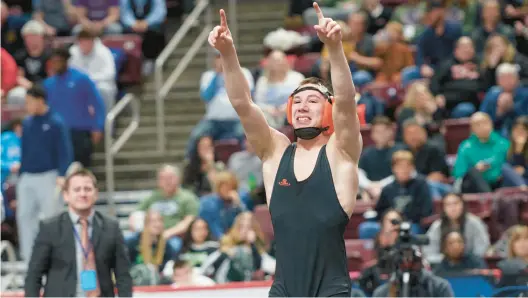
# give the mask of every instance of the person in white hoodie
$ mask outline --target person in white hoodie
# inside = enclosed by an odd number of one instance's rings
[[[116,68],[114,59],[112,53],[109,48],[104,45],[91,31],[82,29],[77,37],[77,41],[70,49],[71,56],[69,62],[70,67],[76,68],[86,73],[95,83],[104,100],[107,112],[112,108],[115,102],[117,93],[116,78]]]

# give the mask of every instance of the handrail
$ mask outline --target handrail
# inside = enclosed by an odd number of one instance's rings
[[[166,149],[165,123],[164,106],[164,100],[168,92],[180,74],[176,76],[173,76],[178,67],[172,72],[168,80],[163,81],[163,66],[174,51],[181,42],[203,11],[207,9],[210,5],[210,0],[200,0],[179,29],[174,35],[158,57],[155,62],[155,85],[157,94],[156,97],[156,109],[158,144],[158,149],[162,154]],[[182,72],[195,55],[198,49],[194,49],[194,53],[191,48],[185,55],[189,54],[189,60],[179,72]],[[204,29],[209,28],[210,32],[211,21],[209,17],[205,20],[209,22]],[[161,93],[160,90],[167,90],[166,93]],[[177,66],[186,61],[181,60]]]
[[[17,261],[16,256],[15,250],[13,246],[9,241],[4,240],[0,242],[0,255],[3,255],[4,250],[5,251],[7,255],[7,261],[11,263]],[[12,272],[8,273],[6,276],[2,278],[2,281],[0,291],[3,292],[15,281],[16,276],[17,275]]]
[[[128,93],[107,113],[105,123],[105,143],[106,175],[106,187],[107,201],[109,205],[111,214],[116,215],[115,201],[114,201],[113,196],[115,191],[114,162],[114,157],[119,151],[125,143],[133,134],[139,126],[140,116],[140,104],[134,94]],[[112,132],[114,128],[114,123],[116,118],[129,103],[132,109],[132,119],[131,121],[121,136],[114,141],[112,137]]]

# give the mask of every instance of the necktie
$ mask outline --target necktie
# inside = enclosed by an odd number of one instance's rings
[[[83,270],[92,270],[96,271],[96,267],[94,250],[91,245],[88,233],[88,222],[86,218],[80,218],[81,230],[81,244],[84,251],[89,250],[88,257],[86,258],[83,251]],[[99,284],[97,281],[97,288],[92,291],[88,291],[85,293],[87,297],[100,297],[100,291]]]

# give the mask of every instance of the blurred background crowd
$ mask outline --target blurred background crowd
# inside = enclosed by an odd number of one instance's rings
[[[359,164],[360,188],[357,206],[345,233],[349,270],[354,273],[355,287],[369,297],[393,272],[390,249],[398,239],[398,223],[409,220],[414,234],[426,234],[431,242],[421,249],[420,268],[443,277],[464,272],[503,277],[495,280],[500,286],[528,284],[528,67],[528,0],[319,0],[325,16],[339,20],[343,30],[343,46],[358,93],[358,102],[364,147]],[[40,220],[62,211],[60,188],[68,173],[80,166],[93,170],[102,182],[94,161],[103,148],[104,134],[117,134],[121,127],[104,128],[107,115],[125,93],[135,93],[148,106],[147,96],[136,88],[152,79],[156,61],[170,37],[183,23],[199,29],[204,21],[188,17],[198,2],[153,0],[8,0],[2,1],[1,66],[2,130],[1,141],[2,189],[2,239],[16,247],[16,261],[2,255],[3,264],[28,262]],[[125,160],[123,173],[131,176],[145,166],[156,185],[136,184],[139,189],[122,187],[133,199],[118,206],[135,285],[173,284],[178,287],[271,279],[275,269],[273,234],[263,186],[261,162],[246,141],[238,118],[227,97],[219,55],[211,51],[210,67],[200,69],[199,84],[192,83],[193,93],[198,93],[205,109],[186,133],[175,136],[184,146],[181,156],[162,156],[163,161],[156,165],[137,165]],[[242,65],[254,99],[264,112],[269,124],[295,140],[292,129],[286,123],[286,103],[290,94],[305,77],[316,76],[331,81],[328,53],[312,30],[318,19],[309,0],[290,0],[283,26],[266,34],[257,47],[265,51],[258,64]],[[148,142],[153,143],[155,132],[147,130]],[[187,109],[176,116],[183,119]]]

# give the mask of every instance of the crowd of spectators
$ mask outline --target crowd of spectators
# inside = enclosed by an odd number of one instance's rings
[[[431,243],[422,249],[424,259],[437,274],[487,268],[484,258],[490,254],[504,259],[498,265],[505,275],[515,275],[528,268],[528,226],[517,218],[503,228],[499,240],[491,239],[489,228],[479,215],[471,213],[464,198],[466,193],[489,193],[508,186],[528,192],[528,74],[528,7],[515,1],[479,0],[455,1],[410,1],[395,7],[386,7],[378,0],[321,1],[325,15],[340,20],[343,27],[343,44],[360,98],[359,103],[373,143],[364,148],[359,164],[359,201],[371,203],[376,216],[366,218],[359,226],[359,238],[374,240],[377,263],[364,267],[359,283],[365,294],[372,294],[382,281],[381,271],[389,274],[386,254],[397,240],[398,232],[392,219],[411,221],[413,234],[427,234]],[[131,214],[125,240],[133,267],[132,274],[136,285],[173,284],[177,286],[201,285],[272,278],[275,267],[273,240],[263,229],[264,223],[252,212],[265,204],[261,163],[245,140],[239,120],[227,97],[220,58],[216,53],[212,69],[204,71],[200,83],[200,95],[206,106],[206,113],[189,137],[185,162],[182,168],[167,164],[158,169],[158,186]],[[29,177],[44,173],[60,182],[72,160],[89,167],[93,145],[99,141],[105,112],[116,100],[115,70],[109,62],[111,53],[97,38],[98,34],[117,34],[129,30],[159,39],[165,13],[156,0],[150,1],[152,12],[148,17],[139,13],[137,0],[123,1],[100,8],[90,1],[69,4],[60,0],[62,23],[48,15],[57,12],[40,5],[32,20],[22,25],[25,14],[5,16],[2,8],[2,20],[11,39],[4,45],[4,26],[2,30],[2,71],[10,71],[17,80],[2,86],[2,93],[11,104],[24,102],[33,108],[32,116],[2,134],[2,184],[11,173]],[[271,126],[286,132],[286,103],[289,95],[305,76],[317,76],[331,81],[325,48],[314,39],[304,50],[321,53],[307,71],[296,70],[288,52],[271,49],[257,70],[243,69],[256,104],[260,106]],[[450,118],[469,122],[470,134],[459,146],[455,157],[448,151],[445,122]],[[62,49],[47,53],[44,36],[68,34],[74,30],[77,42],[68,52]],[[404,92],[401,103],[395,107],[367,90],[379,84],[395,86]],[[309,4],[293,0],[291,5],[308,27],[317,19]],[[30,150],[25,143],[27,134],[43,135],[42,131],[53,130],[56,142],[45,141]],[[215,144],[232,140],[240,148],[227,159],[220,159]],[[26,257],[35,230],[28,225],[21,232],[22,259]],[[41,146],[50,146],[49,152],[70,151],[64,158],[33,158],[30,152],[46,150]],[[146,58],[155,57],[160,49],[149,48],[144,41],[143,51]],[[28,217],[39,218],[33,212],[21,213],[17,206],[17,220],[26,222]],[[441,216],[430,222],[437,202],[441,205]],[[44,182],[41,174],[36,177],[26,192]],[[61,118],[45,128],[43,117]],[[14,216],[12,206],[5,202],[6,218]]]

